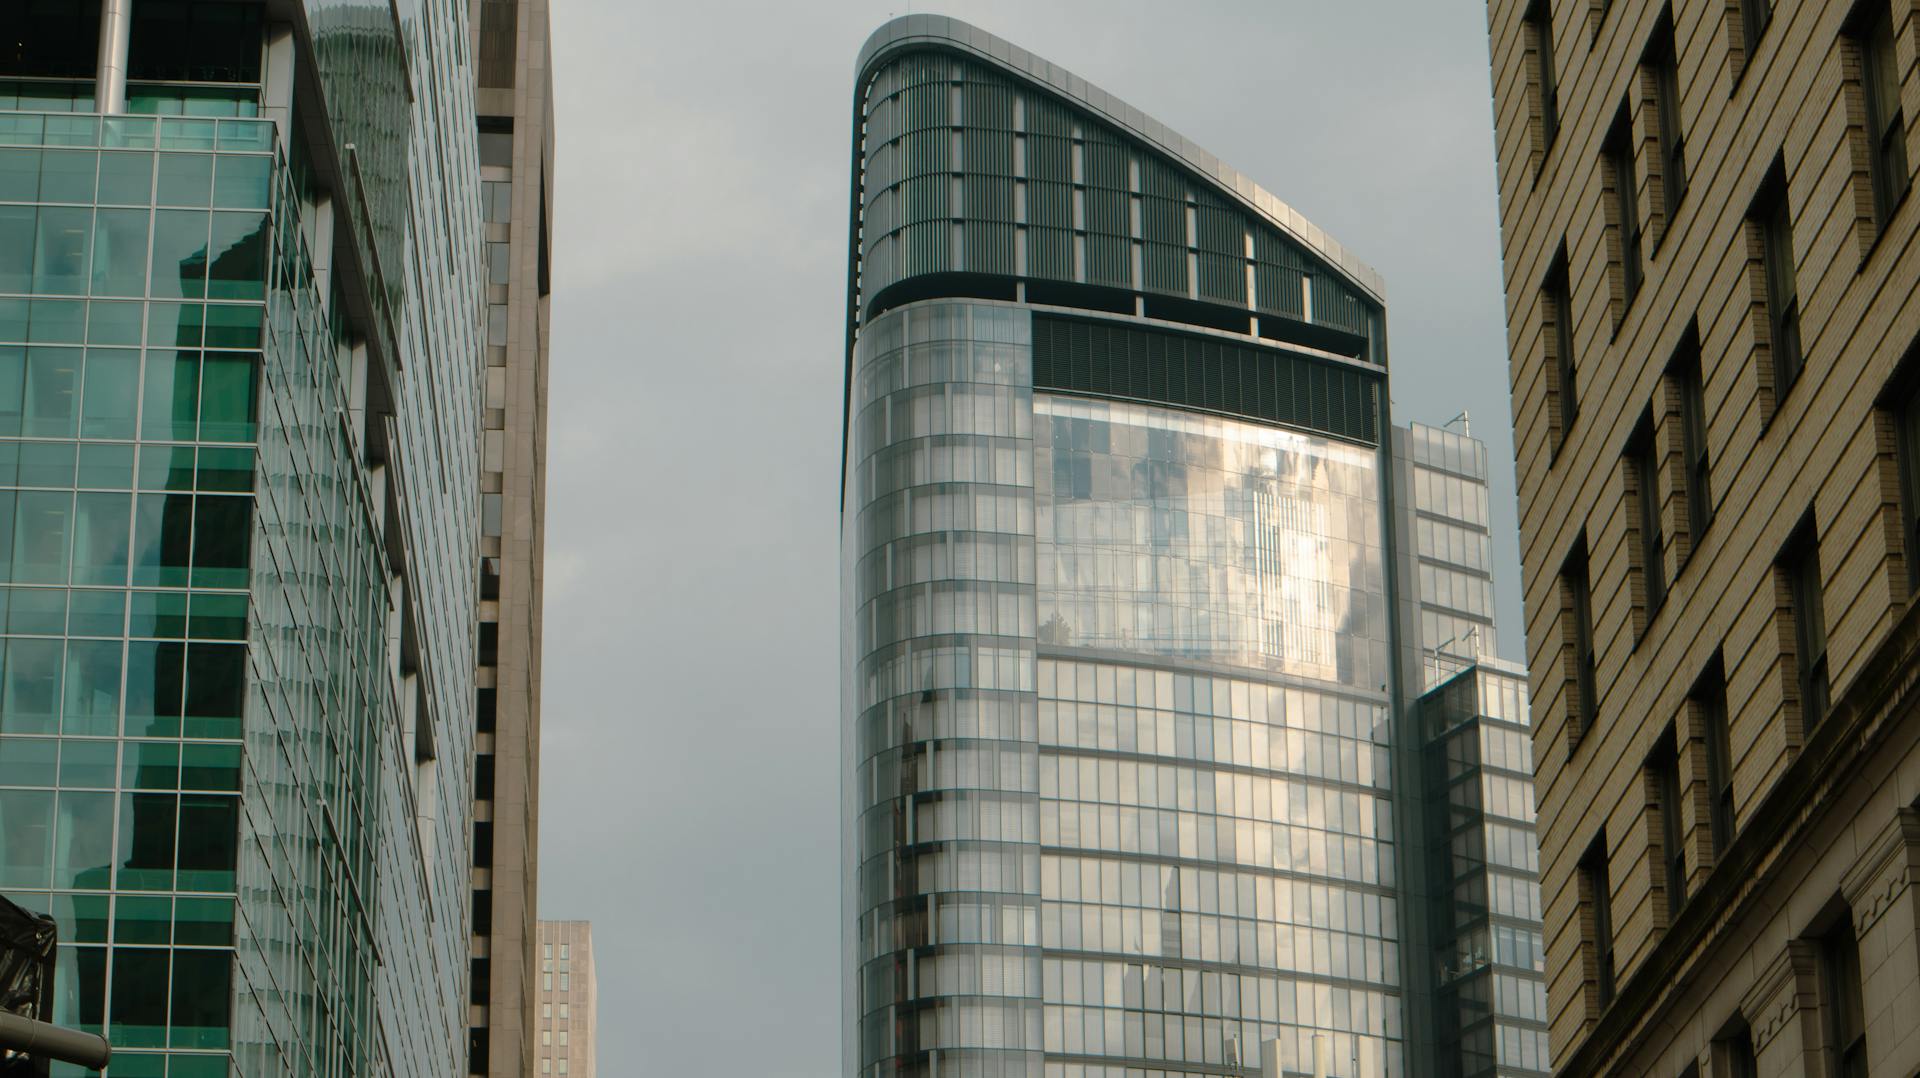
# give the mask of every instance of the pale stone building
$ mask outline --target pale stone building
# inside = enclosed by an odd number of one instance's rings
[[[1673,0],[1492,0],[1488,3],[1533,713],[1552,1059],[1559,1074],[1910,1076],[1920,1067],[1920,876],[1920,717],[1915,714],[1920,481],[1920,312],[1909,98],[1920,113],[1920,10],[1908,0]]]

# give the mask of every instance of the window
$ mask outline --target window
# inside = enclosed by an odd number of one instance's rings
[[[570,1004],[563,1002],[559,1006],[559,1016],[561,1020],[567,1020],[569,1017]]]
[[[1910,596],[1920,595],[1920,377],[1912,377],[1895,399],[1895,417],[1902,497],[1903,526]]]
[[[1758,1078],[1759,1073],[1751,1028],[1744,1019],[1737,1016],[1730,1028],[1717,1038],[1714,1045],[1714,1074],[1719,1075],[1724,1074],[1728,1078]]]
[[[1887,0],[1863,0],[1848,31],[1858,57],[1869,148],[1869,171],[1873,189],[1874,225],[1876,233],[1883,230],[1894,209],[1905,196],[1909,183],[1904,124],[1890,10]]]
[[[1678,393],[1682,426],[1689,547],[1688,559],[1713,521],[1714,510],[1710,481],[1710,461],[1704,403],[1704,389],[1697,327],[1690,325],[1669,368],[1669,374]]]
[[[549,1002],[542,1004],[542,1015],[543,1019],[551,1019],[553,1015],[553,1004]]]
[[[1659,468],[1651,414],[1644,415],[1628,448],[1628,465],[1634,485],[1635,504],[1640,541],[1638,563],[1644,590],[1644,615],[1648,624],[1665,601],[1667,586],[1664,558],[1665,541],[1661,518],[1658,479]]]
[[[1740,12],[1742,23],[1742,32],[1747,64],[1751,64],[1759,42],[1771,20],[1772,12],[1772,0],[1740,0]]]
[[[551,1030],[543,1030],[541,1036],[541,1042],[543,1046],[551,1045],[553,1035]]]
[[[1777,160],[1763,184],[1750,215],[1750,226],[1758,231],[1767,305],[1769,335],[1774,377],[1773,397],[1776,403],[1784,397],[1804,368],[1799,329],[1793,240],[1783,161]]]
[[[1617,245],[1615,264],[1618,272],[1623,309],[1632,303],[1643,282],[1643,273],[1640,258],[1640,227],[1630,115],[1623,104],[1602,147],[1607,182],[1611,183],[1614,235]]]
[[[1535,53],[1537,67],[1536,84],[1538,95],[1538,117],[1540,125],[1540,144],[1543,151],[1555,141],[1559,125],[1557,94],[1557,80],[1553,50],[1553,36],[1550,6],[1548,0],[1534,0],[1524,17],[1526,41]]]
[[[1542,317],[1551,324],[1544,327],[1546,344],[1553,349],[1551,360],[1557,381],[1552,388],[1557,417],[1556,452],[1578,415],[1578,383],[1573,345],[1571,297],[1567,255],[1564,242],[1543,284],[1542,293]]]
[[[560,952],[559,956],[562,961],[566,961],[570,959],[570,945],[563,942],[560,946]]]
[[[1823,590],[1817,539],[1810,521],[1803,525],[1783,556],[1781,566],[1788,579],[1795,639],[1802,736],[1813,729],[1829,709],[1829,691],[1823,601]]]
[[[1711,839],[1713,852],[1718,858],[1732,841],[1735,828],[1733,773],[1723,666],[1718,656],[1693,689],[1690,698],[1697,724],[1696,735],[1704,742],[1708,789],[1711,805]]]
[[[553,959],[553,945],[549,943],[543,945],[543,958],[549,960]]]
[[[1868,1075],[1865,1022],[1862,995],[1860,958],[1850,911],[1843,907],[1834,925],[1821,941],[1822,973],[1822,1008],[1827,1019],[1828,1033],[1829,1074],[1837,1078],[1864,1078]]]
[[[569,1033],[566,1029],[559,1032],[559,1044],[563,1047],[568,1046],[569,1040]]]
[[[1686,897],[1686,876],[1681,808],[1681,789],[1676,733],[1670,727],[1647,763],[1649,790],[1658,812],[1660,827],[1658,838],[1664,863],[1661,867],[1667,900],[1667,925],[1671,925]]]
[[[1563,567],[1561,575],[1564,602],[1563,615],[1567,620],[1563,633],[1563,644],[1570,649],[1574,666],[1567,690],[1569,697],[1570,741],[1576,746],[1580,736],[1593,726],[1597,712],[1595,669],[1596,665],[1591,618],[1591,603],[1587,547],[1583,536]]]
[[[1674,228],[1674,219],[1687,187],[1683,131],[1681,122],[1677,59],[1671,8],[1663,12],[1642,63],[1654,77],[1660,148],[1660,162],[1665,220],[1663,231]]]
[[[1612,1002],[1615,994],[1613,942],[1610,920],[1610,902],[1611,894],[1605,836],[1603,832],[1591,845],[1579,865],[1583,901],[1587,904],[1592,915],[1588,944],[1593,961],[1592,975],[1597,986],[1599,1008],[1603,1010]]]
[[[543,973],[543,990],[547,991],[551,991],[553,987],[553,976],[551,972]]]
[[[560,991],[565,992],[570,991],[570,974],[563,971],[560,975]]]

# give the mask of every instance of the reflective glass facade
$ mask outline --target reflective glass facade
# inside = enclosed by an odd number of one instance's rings
[[[1436,995],[1440,1074],[1448,1078],[1529,1078],[1549,1073],[1544,950],[1533,778],[1533,747],[1524,670],[1485,659],[1452,676],[1419,699],[1418,712],[1425,739],[1426,834],[1437,868],[1430,909],[1439,987]]]
[[[410,46],[402,53],[394,12],[312,5],[312,52],[337,79],[297,67],[295,33],[256,4],[134,5],[130,115],[91,114],[98,4],[37,5],[13,97],[0,96],[0,734],[0,889],[60,922],[55,1021],[108,1035],[114,1076],[455,1073],[465,1019],[467,789],[471,742],[479,304],[478,183],[470,121],[461,122],[464,15],[399,4]],[[340,155],[367,154],[354,173],[373,183],[375,148],[388,154],[390,194],[366,200],[344,187]],[[356,220],[394,245],[378,254],[355,239]]]
[[[1415,710],[1430,609],[1491,629],[1484,448],[1443,431],[1388,429],[1379,280],[1298,215],[1180,138],[1056,67],[954,20],[914,16],[887,24],[864,50],[858,85],[843,510],[845,1069],[864,1078],[904,1075],[1135,1078],[1233,1074],[1365,1076],[1452,1073],[1435,1053],[1481,1047],[1435,1006],[1442,995],[1435,937],[1453,954],[1453,923],[1435,921],[1423,733]],[[1489,939],[1512,922],[1479,921]]]
[[[1418,637],[1421,656],[1421,687],[1429,688],[1483,657],[1497,654],[1493,617],[1493,575],[1487,455],[1485,445],[1465,433],[1416,423],[1394,430],[1396,464],[1407,528],[1403,539],[1412,558],[1410,592],[1418,600]]]

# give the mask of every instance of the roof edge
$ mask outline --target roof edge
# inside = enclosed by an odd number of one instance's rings
[[[1385,283],[1382,275],[1282,200],[1173,129],[1056,64],[962,20],[943,15],[915,14],[893,18],[874,31],[861,48],[856,69],[856,93],[879,59],[913,45],[932,45],[956,50],[1054,92],[1209,180],[1222,192],[1312,252],[1375,303],[1385,306]]]

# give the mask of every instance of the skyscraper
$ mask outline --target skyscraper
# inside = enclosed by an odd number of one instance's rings
[[[542,626],[549,275],[554,141],[548,6],[546,0],[471,0],[486,266],[485,378],[482,405],[480,584],[475,757],[471,985],[467,1074],[521,1078],[535,1069],[533,1030],[536,926],[540,667]]]
[[[110,1036],[113,1075],[458,1074],[465,1052],[476,575],[481,515],[482,232],[468,25],[462,5],[49,0],[5,8],[0,62],[0,560],[7,620],[0,678],[0,889],[55,916],[61,931],[56,1020]]]
[[[856,77],[843,504],[843,734],[845,1055],[860,1076],[1269,1073],[1352,1075],[1429,1073],[1438,969],[1425,893],[1425,837],[1397,823],[1420,815],[1424,740],[1398,734],[1421,687],[1418,615],[1426,598],[1394,553],[1397,533],[1416,534],[1416,511],[1397,504],[1386,407],[1382,280],[1289,207],[1179,136],[1052,64],[954,19],[915,15],[888,23],[864,47]]]
[[[1908,1075],[1920,1070],[1920,942],[1913,866],[1920,863],[1920,724],[1910,686],[1920,628],[1916,322],[1920,209],[1908,195],[1915,156],[1903,101],[1917,88],[1910,3],[1494,0],[1488,4],[1535,736],[1553,1057],[1559,1073]]]

